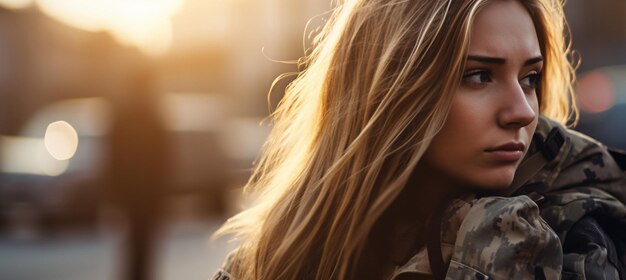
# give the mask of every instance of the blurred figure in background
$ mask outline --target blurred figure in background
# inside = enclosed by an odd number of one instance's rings
[[[152,71],[147,67],[138,72],[137,77],[131,77],[132,90],[125,95],[117,97],[113,100],[115,115],[111,132],[108,161],[105,178],[105,190],[108,200],[121,209],[126,219],[126,236],[124,244],[122,267],[126,272],[124,276],[126,280],[144,280],[151,279],[152,267],[155,254],[154,249],[155,238],[161,216],[162,206],[169,178],[169,169],[168,145],[162,124],[156,110],[156,94],[153,88],[154,79]]]
[[[224,210],[233,210],[237,204],[233,189],[244,184],[253,161],[267,134],[258,124],[268,113],[266,97],[271,80],[281,73],[296,71],[295,67],[270,61],[294,59],[302,55],[302,29],[311,17],[310,31],[327,20],[328,1],[312,0],[150,0],[62,0],[0,0],[0,90],[0,223],[3,227],[4,239],[0,240],[0,268],[0,279],[99,279],[117,279],[118,274],[128,278],[147,276],[145,263],[157,263],[152,268],[156,279],[202,279],[218,267],[232,247],[223,240],[212,243],[206,251],[206,238],[225,220]],[[565,11],[572,26],[574,47],[582,56],[581,72],[609,65],[626,63],[625,1],[612,0],[566,0]],[[604,108],[613,97],[616,105],[604,112],[589,114],[583,109],[579,128],[611,146],[624,145],[622,91],[625,73],[619,67],[598,69],[587,84],[583,74],[579,81],[588,85],[584,99]],[[65,161],[53,160],[54,166],[68,166],[53,175],[42,171],[36,156],[21,151],[34,151],[33,145],[40,142],[49,123],[64,120],[76,129],[80,139],[75,157]],[[106,201],[119,206],[135,229],[156,229],[161,214],[147,215],[146,211],[167,199],[169,219],[163,222],[163,237],[152,250],[140,236],[155,236],[148,230],[134,230],[119,225],[117,217],[97,202],[104,200],[102,190],[106,191]],[[165,198],[154,194],[154,189],[167,187],[151,184],[151,177],[168,177],[174,192]],[[107,176],[102,176],[104,160],[113,149],[126,150],[110,157],[121,166],[107,160]],[[114,135],[116,144],[109,140],[109,121],[118,114]],[[281,100],[282,93],[278,90],[271,95],[271,108]],[[171,156],[165,164],[172,168],[158,166],[155,158]],[[162,133],[163,139],[147,139],[151,133]],[[29,171],[18,171],[9,167],[23,164]],[[283,79],[275,88],[283,88],[291,79]],[[161,119],[165,120],[165,131],[158,131]],[[122,248],[128,260],[118,260]],[[139,71],[137,64],[153,63]],[[127,237],[123,247],[118,242],[122,235]],[[161,155],[160,144],[170,147]],[[164,105],[157,113],[153,103]],[[110,183],[116,176],[121,185]],[[157,172],[163,167],[167,174]],[[150,202],[155,205],[136,205]],[[135,247],[132,240],[140,240]]]

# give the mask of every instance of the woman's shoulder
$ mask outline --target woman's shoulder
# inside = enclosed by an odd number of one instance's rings
[[[535,138],[541,139],[545,142],[551,140],[550,137],[557,133],[563,138],[563,144],[560,150],[556,151],[556,156],[555,161],[564,167],[570,166],[578,162],[585,162],[590,160],[597,165],[611,169],[617,170],[621,173],[623,173],[619,166],[608,152],[608,148],[601,142],[589,136],[575,130],[567,128],[562,124],[540,115],[535,134]],[[537,139],[533,139],[533,145],[536,145]]]
[[[544,167],[524,186],[543,186],[545,191],[536,198],[543,218],[555,232],[563,243],[563,250],[568,253],[563,260],[563,275],[583,275],[588,279],[619,279],[624,272],[623,254],[626,242],[623,234],[626,230],[626,175],[612,154],[604,144],[584,134],[564,127],[560,124],[542,116],[537,127],[537,142],[535,146],[550,146],[555,155],[552,160],[548,160]],[[554,142],[554,138],[562,139]],[[552,143],[544,144],[552,139]]]
[[[545,117],[541,117],[538,124],[535,137],[530,153],[542,154],[542,167],[528,180],[519,188],[518,194],[527,194],[540,206],[542,216],[555,231],[563,241],[575,225],[584,218],[594,216],[599,219],[609,221],[622,228],[626,227],[626,175],[611,155],[605,145],[598,141],[579,132],[566,128],[560,124]],[[522,162],[521,168],[530,168]]]
[[[561,124],[542,116],[539,120],[534,141],[529,150],[554,155],[552,159],[548,158],[546,163],[540,171],[535,174],[526,184],[533,183],[540,183],[545,184],[549,192],[561,191],[578,187],[587,187],[601,190],[614,196],[622,202],[626,202],[626,177],[624,172],[603,143],[574,130],[566,128]]]

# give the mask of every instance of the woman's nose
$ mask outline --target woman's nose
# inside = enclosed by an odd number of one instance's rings
[[[519,128],[524,127],[532,123],[538,113],[537,110],[537,105],[536,94],[533,92],[529,93],[524,91],[524,90],[520,84],[516,82],[506,87],[506,94],[501,94],[503,105],[499,111],[498,118],[499,125],[506,128]]]

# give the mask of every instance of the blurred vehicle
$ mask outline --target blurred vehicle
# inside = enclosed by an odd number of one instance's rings
[[[101,148],[110,123],[110,105],[100,98],[82,98],[55,102],[46,106],[33,115],[18,136],[0,136],[0,147],[2,155],[0,159],[0,214],[6,226],[27,223],[31,226],[41,226],[47,229],[73,224],[89,225],[96,220],[99,197],[98,178],[105,151]]]
[[[199,203],[203,204],[205,210],[221,214],[228,210],[230,201],[229,191],[244,184],[250,175],[252,164],[269,132],[269,127],[262,125],[260,118],[249,118],[235,116],[233,110],[236,106],[225,96],[202,93],[183,93],[169,93],[162,95],[159,104],[170,145],[172,174],[171,193],[199,198]]]
[[[32,227],[43,230],[50,230],[71,225],[91,226],[97,220],[101,206],[106,202],[106,190],[107,163],[112,152],[110,143],[111,131],[114,125],[125,125],[113,121],[115,117],[115,105],[104,98],[94,97],[63,100],[49,104],[33,115],[18,136],[0,136],[0,225],[7,227]],[[251,165],[269,131],[269,127],[259,125],[260,120],[253,118],[234,118],[229,111],[231,107],[224,99],[214,95],[199,93],[169,93],[158,95],[157,109],[167,145],[169,175],[164,196],[168,198],[179,196],[195,197],[196,203],[202,203],[205,211],[224,211],[227,206],[228,190],[236,185],[242,185],[250,174]]]
[[[600,141],[610,147],[626,150],[626,65],[613,66],[598,68],[581,75],[575,89],[577,96],[578,103],[581,114],[579,123],[576,129]]]

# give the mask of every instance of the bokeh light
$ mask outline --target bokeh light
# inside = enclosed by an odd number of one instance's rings
[[[330,0],[0,0],[1,17],[0,66],[0,113],[0,227],[0,235],[0,279],[41,279],[54,280],[77,279],[139,279],[125,274],[141,270],[157,279],[207,279],[239,244],[223,238],[206,245],[208,238],[227,218],[254,201],[254,196],[242,195],[241,188],[249,179],[259,152],[271,129],[272,119],[267,117],[280,101],[291,78],[280,80],[270,92],[270,87],[276,76],[301,70],[295,65],[277,61],[297,61],[310,47],[321,27],[330,18]],[[609,71],[608,65],[626,65],[626,35],[622,18],[626,1],[599,0],[595,1],[568,1],[573,33],[573,50],[580,51],[583,61],[578,71],[591,73],[588,77],[582,76],[578,88],[582,117],[593,120],[590,126],[602,128],[621,140],[624,129],[614,128],[610,125],[626,118],[621,112],[626,100],[626,71]],[[143,255],[143,261],[130,260],[131,254]],[[144,246],[149,239],[153,246]]]
[[[57,160],[66,160],[72,158],[76,152],[78,145],[78,135],[75,129],[68,123],[64,121],[57,121],[48,125],[44,139],[45,146],[49,154]]]
[[[43,145],[38,145],[36,151],[36,161],[38,169],[41,175],[54,176],[59,176],[67,171],[69,164],[69,159],[58,159],[53,156],[48,148]]]
[[[580,109],[587,113],[595,114],[607,111],[608,110],[615,105],[616,97],[616,90],[612,80],[606,75],[599,71],[593,71],[581,77],[576,86],[576,92]]]

